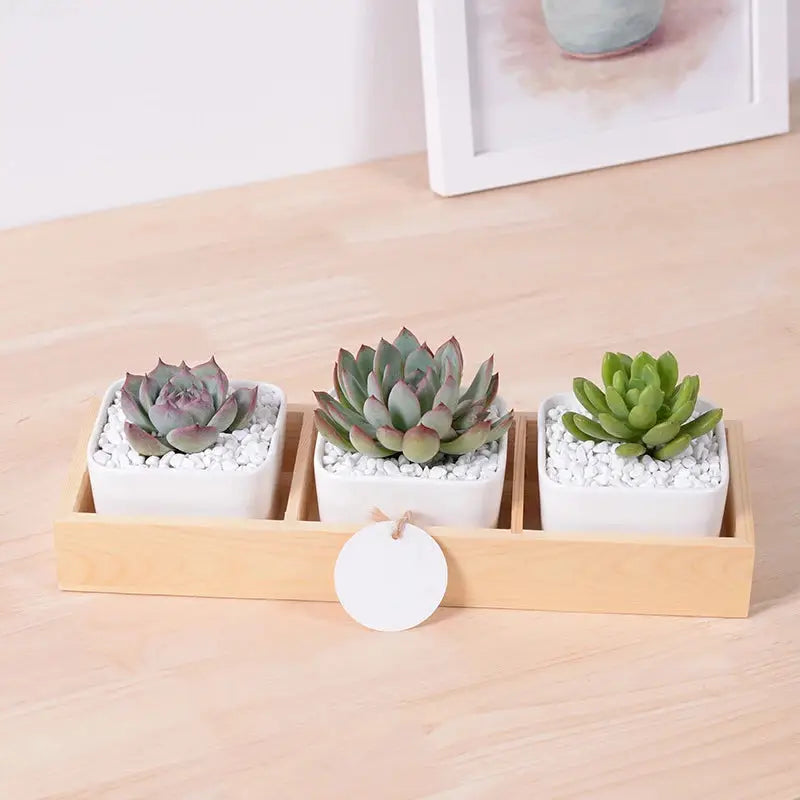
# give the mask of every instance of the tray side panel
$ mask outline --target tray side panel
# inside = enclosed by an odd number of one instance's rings
[[[462,533],[433,531],[447,558],[449,579],[444,605],[549,610],[739,617],[747,615],[749,597],[743,589],[749,582],[752,569],[752,549],[728,539],[674,543],[553,539],[527,532],[467,531]],[[218,522],[180,521],[168,525],[158,520],[104,520],[93,515],[74,514],[57,521],[59,580],[63,589],[132,593],[309,600],[334,600],[333,569],[338,552],[352,531],[324,529],[317,523],[269,521]]]

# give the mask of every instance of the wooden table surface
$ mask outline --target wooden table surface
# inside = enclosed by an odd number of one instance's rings
[[[0,799],[7,800],[318,798],[474,800],[480,798],[788,800],[800,796],[800,524],[798,517],[800,358],[800,134],[456,199],[438,199],[427,190],[424,160],[412,157],[49,223],[0,234],[3,291],[0,327],[2,516],[0,538]],[[280,382],[292,401],[309,401],[312,388],[326,387],[336,349],[393,334],[404,323],[433,342],[457,333],[472,364],[496,352],[503,394],[519,409],[531,409],[578,374],[596,374],[604,349],[673,349],[684,370],[702,373],[704,393],[745,423],[757,532],[757,559],[751,618],[718,620],[442,609],[424,626],[398,636],[358,628],[337,604],[66,594],[56,588],[51,517],[88,399],[127,370],[142,372],[158,356],[199,361],[214,353],[231,375]]]

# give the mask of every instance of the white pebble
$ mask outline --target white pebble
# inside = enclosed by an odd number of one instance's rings
[[[93,454],[93,458],[95,462],[103,466],[107,465],[111,458],[110,454],[102,451],[98,451]]]

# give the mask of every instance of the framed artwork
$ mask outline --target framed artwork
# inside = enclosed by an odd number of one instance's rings
[[[419,0],[430,188],[442,195],[454,195],[778,134],[789,130],[786,0]]]

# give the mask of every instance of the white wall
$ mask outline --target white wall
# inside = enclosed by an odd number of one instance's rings
[[[0,227],[335,166],[423,149],[424,133],[415,0],[0,0]],[[792,73],[800,78],[800,0],[788,0],[792,10]]]

